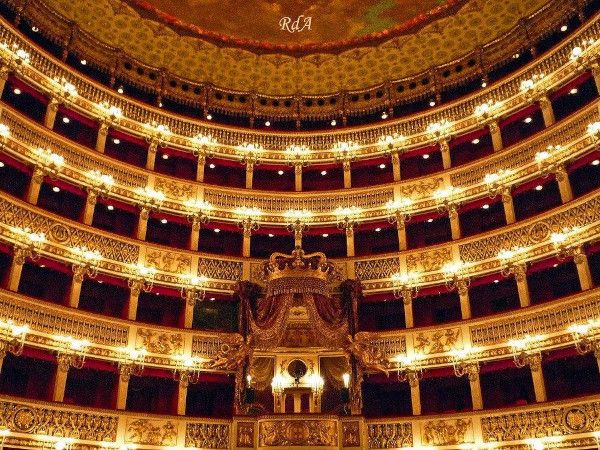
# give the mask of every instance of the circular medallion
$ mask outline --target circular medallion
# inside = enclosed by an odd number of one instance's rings
[[[69,229],[65,226],[59,223],[55,223],[50,227],[49,234],[52,240],[59,243],[65,243],[69,238],[70,234]]]
[[[291,421],[288,426],[286,432],[286,437],[291,445],[305,445],[309,437],[309,431],[307,425],[302,421]]]
[[[570,431],[575,432],[580,432],[584,430],[588,427],[589,420],[586,414],[582,409],[573,407],[575,408],[568,409],[564,417],[564,422],[566,426]]]
[[[547,239],[549,235],[550,231],[549,225],[543,222],[539,222],[531,226],[528,233],[529,235],[530,242],[535,243],[540,242]]]
[[[13,421],[14,423],[15,431],[28,433],[35,427],[37,421],[35,412],[31,408],[27,407],[22,407],[17,409],[14,415]]]

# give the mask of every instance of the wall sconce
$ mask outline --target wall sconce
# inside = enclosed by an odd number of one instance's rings
[[[319,375],[315,373],[313,373],[309,378],[309,384],[313,393],[318,396],[319,394],[320,396],[323,391],[324,387],[324,379]]]
[[[191,199],[185,202],[185,206],[188,211],[187,216],[188,222],[192,224],[193,231],[198,231],[201,225],[209,222],[210,218],[209,214],[215,208],[209,202],[202,200]]]
[[[595,41],[592,37],[590,39],[582,41],[580,45],[575,46],[571,51],[570,56],[570,60],[574,62],[578,71],[582,71],[586,70],[594,63],[596,56],[593,52],[588,50],[594,45]]]
[[[71,83],[63,77],[60,78],[56,77],[51,80],[51,88],[57,100],[64,101],[75,98],[78,94],[76,87]]]
[[[287,386],[287,382],[286,378],[282,375],[280,374],[276,374],[273,378],[271,383],[272,391],[275,394],[282,394]]]
[[[261,155],[264,151],[264,147],[260,144],[248,143],[243,143],[237,147],[238,151],[241,155],[241,162],[249,166],[253,166],[259,164]]]
[[[459,262],[449,262],[443,265],[442,270],[445,279],[445,283],[448,290],[451,291],[456,289],[460,294],[465,294],[470,284],[470,278],[466,272],[470,265],[462,261]]]
[[[399,381],[403,382],[408,381],[411,387],[416,387],[421,379],[423,378],[423,369],[420,356],[409,357],[405,355],[398,355],[392,359],[392,362],[396,364],[395,370]]]
[[[107,102],[97,103],[96,107],[99,113],[101,120],[101,124],[105,129],[109,126],[113,126],[118,123],[119,123],[123,115],[122,109],[118,107],[111,105]]]
[[[0,123],[0,144],[4,146],[7,142],[11,134],[10,132],[10,128],[6,125],[2,123]]]
[[[549,145],[546,150],[535,153],[535,160],[537,164],[541,174],[544,178],[548,177],[550,173],[557,173],[561,171],[561,164],[558,160],[558,158],[563,149],[561,145]]]
[[[393,291],[395,299],[402,299],[404,304],[410,304],[417,294],[419,290],[418,282],[421,274],[411,271],[406,274],[395,273],[391,275],[391,278],[394,291]]]
[[[534,74],[531,78],[527,79],[521,81],[519,89],[529,102],[534,101],[542,94],[546,91],[541,85],[541,83],[545,76],[542,72],[541,74]]]
[[[151,152],[155,151],[159,147],[164,147],[166,146],[171,135],[172,134],[170,129],[167,125],[159,124],[155,121],[145,124],[144,127],[146,134],[145,139],[150,145],[149,149]]]
[[[403,228],[406,223],[409,222],[412,216],[411,209],[414,203],[412,199],[403,197],[398,199],[388,201],[385,206],[387,210],[388,215],[388,219],[390,223],[396,223],[399,228]]]
[[[125,347],[121,349],[121,355],[118,362],[119,371],[122,381],[128,382],[131,376],[141,376],[144,369],[147,352],[145,348],[135,349],[130,349]]]
[[[429,124],[426,128],[426,133],[437,142],[443,141],[447,141],[451,134],[452,124],[448,120],[444,119],[444,120],[437,122]]]
[[[600,122],[592,122],[594,123],[590,123],[587,127],[587,133],[593,137],[594,141],[596,141],[600,140]]]
[[[524,281],[527,268],[524,256],[528,251],[528,249],[524,247],[515,247],[509,250],[500,250],[497,256],[502,267],[501,272],[502,276],[507,277],[513,274],[518,281]]]
[[[484,176],[484,183],[486,184],[490,198],[494,200],[498,194],[502,194],[502,201],[505,203],[510,202],[511,198],[510,193],[510,188],[508,185],[508,180],[514,173],[514,171],[510,169],[501,169],[494,173],[489,173]]]
[[[211,157],[213,149],[218,145],[218,141],[209,134],[206,135],[202,134],[198,134],[190,139],[191,144],[193,151],[193,155],[200,158],[204,161],[206,157]]]
[[[474,111],[474,116],[481,119],[485,121],[493,121],[497,119],[499,115],[499,110],[503,104],[501,101],[488,100],[488,101],[477,106]]]
[[[336,161],[339,161],[343,163],[345,169],[349,169],[350,162],[356,159],[357,152],[360,147],[356,142],[350,141],[340,141],[333,144],[332,151],[334,152]]]
[[[97,197],[106,198],[112,189],[114,185],[114,180],[113,176],[108,174],[104,174],[97,170],[91,170],[86,173],[91,186],[87,190]]]
[[[185,282],[181,288],[181,297],[188,302],[189,305],[192,306],[199,302],[204,301],[206,294],[206,284],[208,283],[208,279],[205,275],[194,276],[188,275]]]
[[[0,57],[5,65],[7,66],[9,71],[20,72],[22,68],[30,63],[30,54],[15,43],[10,46],[5,42],[0,45]]]
[[[308,228],[307,222],[311,219],[313,215],[311,211],[305,210],[290,210],[285,213],[285,218],[287,219],[288,223],[286,228],[289,232],[294,233],[294,239],[297,244],[301,242],[303,234]]]
[[[255,207],[247,207],[243,206],[234,210],[234,215],[238,217],[238,227],[243,230],[244,237],[250,237],[253,231],[257,231],[260,227],[259,221],[263,213],[259,208]]]
[[[394,150],[398,150],[402,147],[406,140],[406,137],[402,135],[398,135],[396,132],[391,135],[385,135],[380,137],[377,143],[378,147],[382,149],[386,155],[390,155]]]
[[[541,366],[541,352],[538,347],[540,342],[546,338],[541,335],[525,335],[522,339],[510,340],[508,343],[511,349],[516,367],[521,368],[526,366],[530,366],[532,370],[538,370]]]
[[[134,192],[137,194],[138,200],[142,208],[143,218],[148,219],[150,211],[156,211],[160,209],[162,205],[166,198],[164,193],[157,191],[150,187],[147,186],[143,188],[137,188]]]
[[[26,336],[30,329],[28,325],[18,325],[14,323],[14,321],[9,319],[8,321],[0,320],[0,364],[8,352],[16,356],[20,356],[23,351]]]
[[[74,247],[70,250],[77,261],[72,264],[72,268],[75,280],[81,283],[86,275],[91,279],[96,278],[98,271],[98,267],[103,258],[102,254],[97,250],[91,250],[86,247]]]
[[[582,355],[586,354],[593,351],[597,357],[600,357],[600,320],[590,320],[586,323],[580,324],[574,324],[569,327],[568,330],[571,334],[575,343],[577,352]]]
[[[473,348],[468,349],[455,350],[451,352],[451,357],[455,376],[459,377],[468,376],[469,381],[476,381],[480,370],[479,362],[477,358],[477,350]]]
[[[354,205],[350,207],[338,207],[334,212],[336,217],[337,225],[338,229],[346,231],[346,235],[348,236],[352,235],[353,230],[358,226],[359,220],[362,214],[362,210]]]
[[[64,165],[65,161],[63,156],[53,152],[51,150],[38,147],[33,153],[36,164],[36,168],[40,170],[40,175],[42,176],[46,175],[55,180],[58,174]]]
[[[190,384],[197,384],[200,380],[201,368],[203,361],[201,358],[192,356],[193,357],[188,357],[181,355],[177,355],[175,358],[176,367],[173,372],[174,379],[180,383],[183,387],[187,387]]]
[[[577,238],[581,232],[581,228],[577,226],[565,227],[559,232],[555,232],[551,233],[550,240],[554,247],[557,253],[556,256],[559,261],[563,261],[570,257],[573,257],[576,264],[580,264],[585,256]]]
[[[70,368],[81,369],[84,365],[86,357],[86,352],[90,344],[88,340],[77,339],[70,336],[61,336],[59,335],[54,337],[54,339],[60,348],[57,352],[57,358],[59,366],[59,369],[66,372]]]
[[[46,237],[44,233],[33,233],[30,228],[25,228],[15,227],[13,230],[17,241],[14,245],[15,249],[15,262],[20,265],[24,264],[27,258],[33,261],[39,260],[41,251],[46,241]]]
[[[152,290],[155,276],[157,272],[155,268],[151,267],[147,267],[143,265],[139,264],[133,266],[131,271],[131,275],[128,279],[128,287],[133,291],[138,291],[142,290],[147,293],[148,293]]]
[[[458,187],[450,186],[449,187],[436,190],[433,194],[433,196],[436,201],[437,205],[437,209],[440,214],[448,213],[449,217],[452,218],[456,217],[458,208],[460,204],[459,198],[463,191],[463,189]]]
[[[291,145],[286,148],[285,152],[288,160],[288,164],[295,167],[306,167],[309,163],[309,159],[311,152],[310,148],[304,145]]]

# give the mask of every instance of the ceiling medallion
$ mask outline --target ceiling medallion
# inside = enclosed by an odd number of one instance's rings
[[[308,31],[312,31],[311,27],[312,23],[312,17],[310,16],[299,15],[295,20],[288,16],[282,17],[279,22],[279,26],[282,31],[286,31],[292,33],[302,32],[306,30]]]

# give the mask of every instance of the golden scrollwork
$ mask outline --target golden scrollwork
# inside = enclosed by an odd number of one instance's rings
[[[466,436],[467,432],[472,432],[472,424],[471,420],[459,419],[454,420],[435,420],[426,422],[423,428],[423,440],[426,445],[449,445],[462,444],[466,442]]]
[[[431,354],[448,352],[452,350],[459,349],[463,347],[461,340],[461,332],[460,328],[449,328],[440,330],[438,329],[428,332],[419,332],[415,337],[414,349],[421,354]]]
[[[114,442],[117,438],[118,416],[109,414],[89,412],[71,411],[39,406],[30,406],[8,401],[0,401],[0,425],[19,433],[25,433],[35,435],[45,435],[63,437],[70,437],[94,441],[107,441]]]
[[[229,423],[225,424],[215,423],[188,423],[186,429],[185,446],[206,449],[230,449],[230,438],[229,438],[231,426]]]
[[[128,422],[127,424],[125,441],[128,443],[148,445],[175,446],[177,443],[177,427],[175,423],[170,421],[164,421],[145,419],[136,419]]]
[[[237,425],[237,447],[244,448],[254,448],[254,429],[255,427],[254,422],[239,422]]]
[[[321,447],[337,447],[338,443],[338,424],[336,420],[319,419],[321,420],[301,419],[303,420],[267,420],[259,422],[259,446],[264,447],[284,447],[288,446]]]
[[[368,426],[368,448],[373,449],[392,449],[404,447],[412,447],[413,443],[413,435],[412,424],[408,422],[399,423],[393,422],[392,423],[370,424]]]
[[[245,359],[251,356],[252,350],[249,345],[247,345],[242,336],[237,334],[235,335],[227,335],[223,336],[223,340],[217,352],[206,365],[207,368],[218,370],[235,370],[243,366]]]
[[[148,352],[166,355],[181,354],[183,351],[184,342],[182,333],[168,333],[148,328],[139,328],[137,336],[137,348],[145,348]]]

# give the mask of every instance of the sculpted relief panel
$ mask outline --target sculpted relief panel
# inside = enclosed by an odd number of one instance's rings
[[[264,447],[306,446],[315,447],[338,447],[338,433],[336,420],[267,420],[259,422],[259,446]]]

